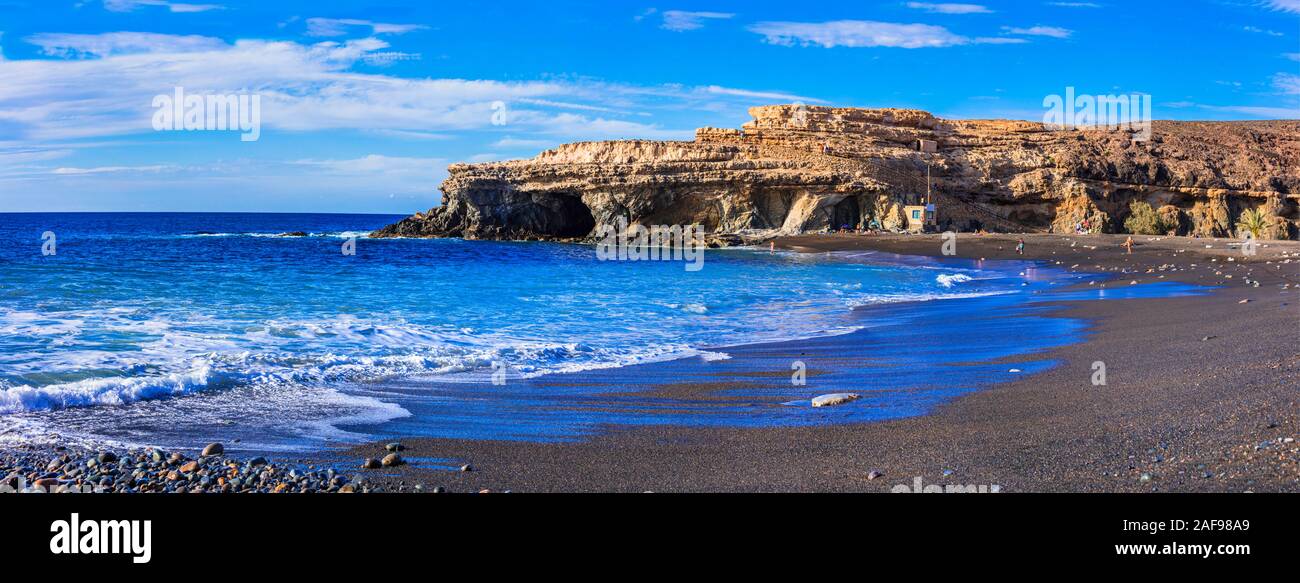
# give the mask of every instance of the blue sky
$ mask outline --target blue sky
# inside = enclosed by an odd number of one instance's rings
[[[115,211],[413,212],[435,206],[447,163],[528,158],[547,148],[570,141],[637,138],[689,139],[697,126],[737,127],[751,105],[794,102],[860,107],[915,107],[953,118],[1043,119],[1043,98],[1074,86],[1080,94],[1150,93],[1156,119],[1244,120],[1300,117],[1300,0],[1232,0],[1051,2],[996,0],[961,2],[672,2],[332,2],[208,0],[0,0],[0,211]],[[247,143],[232,131],[155,131],[153,98],[180,87],[190,94],[257,94],[261,102],[261,138]]]

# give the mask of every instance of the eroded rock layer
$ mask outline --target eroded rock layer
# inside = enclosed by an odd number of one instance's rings
[[[644,225],[698,224],[720,238],[761,237],[843,227],[904,228],[903,205],[924,202],[928,172],[939,224],[944,229],[1072,232],[1083,223],[1103,232],[1124,232],[1132,201],[1150,203],[1170,232],[1233,237],[1242,212],[1259,208],[1267,218],[1266,238],[1296,238],[1300,231],[1300,121],[1218,122],[1154,122],[1151,138],[1144,141],[1128,130],[1051,131],[1040,123],[998,120],[944,120],[918,110],[767,106],[750,109],[753,119],[740,129],[701,128],[691,142],[631,140],[566,144],[529,160],[452,165],[442,187],[442,205],[375,232],[374,236],[573,240],[587,238],[598,224],[611,224],[619,217]]]

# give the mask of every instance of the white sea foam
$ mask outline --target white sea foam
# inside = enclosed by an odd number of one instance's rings
[[[941,274],[936,277],[936,282],[940,285],[946,288],[952,288],[955,284],[969,282],[973,279],[971,276],[961,273],[955,274]]]
[[[1009,294],[1013,291],[992,291],[988,292],[950,293],[889,294],[874,294],[862,295],[846,299],[846,304],[853,308],[869,305],[889,304],[911,302],[921,302],[942,300],[988,297]]]
[[[106,327],[153,333],[156,339],[140,342],[138,351],[124,353],[89,349],[53,351],[41,354],[11,355],[4,368],[19,377],[46,378],[53,372],[64,382],[0,381],[0,414],[119,404],[187,395],[215,389],[254,385],[273,387],[319,386],[402,377],[439,377],[490,370],[494,362],[508,362],[513,373],[521,378],[664,361],[694,356],[717,359],[718,354],[680,344],[656,344],[619,348],[592,346],[588,344],[517,340],[496,336],[466,334],[459,329],[445,330],[398,322],[379,322],[347,316],[307,321],[273,320],[257,326],[236,327],[224,334],[181,330],[177,323],[153,319],[129,324],[110,317]],[[311,354],[288,350],[290,345],[305,341],[336,348]],[[351,347],[379,352],[374,354],[352,354],[337,350]],[[17,319],[35,321],[26,314]]]
[[[221,238],[236,237],[269,238],[298,239],[312,237],[323,237],[344,239],[359,238],[368,238],[373,231],[341,231],[339,232],[308,232],[303,236],[292,236],[282,232],[208,232],[184,234],[180,237],[212,237]]]

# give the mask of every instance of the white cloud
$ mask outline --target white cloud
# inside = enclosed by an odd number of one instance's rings
[[[324,160],[308,159],[293,161],[294,164],[311,166],[331,174],[349,176],[363,176],[400,174],[431,177],[438,168],[446,164],[446,160],[434,158],[406,157],[393,157],[375,154],[371,154],[363,157],[352,159],[328,159]]]
[[[703,91],[711,94],[733,96],[766,101],[818,103],[825,103],[824,100],[781,92],[759,91],[755,91],[722,87],[714,85],[703,88]]]
[[[1300,0],[1268,0],[1267,5],[1274,10],[1292,13],[1296,14],[1300,14]]]
[[[994,12],[985,6],[976,4],[954,3],[941,3],[907,2],[907,7],[934,13],[951,14],[974,14],[991,13]]]
[[[103,0],[103,5],[106,10],[116,12],[130,12],[141,6],[149,6],[166,7],[171,13],[195,13],[223,9],[222,5],[208,4],[199,4],[177,3],[160,0]]]
[[[1072,30],[1059,27],[1039,25],[1025,28],[1006,26],[1002,27],[1003,31],[1009,34],[1035,36],[1044,36],[1063,39],[1068,38],[1073,34]]]
[[[1283,33],[1269,29],[1265,29],[1254,26],[1243,26],[1244,31],[1256,34],[1264,34],[1270,36],[1278,37],[1285,36]]]
[[[82,175],[132,172],[133,173],[149,172],[154,173],[164,171],[177,169],[179,167],[168,165],[149,165],[147,166],[106,166],[85,168],[67,167],[61,167],[54,169],[51,173],[58,175]]]
[[[1295,61],[1300,61],[1300,53],[1283,53],[1283,57],[1290,60]]]
[[[1300,107],[1294,107],[1290,108],[1282,107],[1244,106],[1217,106],[1199,105],[1200,108],[1218,112],[1236,113],[1253,117],[1267,119],[1295,119],[1300,118]]]
[[[1279,92],[1285,95],[1300,95],[1300,75],[1285,73],[1278,73],[1272,78],[1273,87]]]
[[[1054,6],[1072,8],[1102,8],[1100,4],[1089,2],[1050,2],[1047,4]]]
[[[976,44],[1011,44],[1025,41],[1017,39],[971,38],[954,33],[941,26],[921,24],[908,24],[855,20],[841,20],[816,23],[786,22],[761,22],[749,27],[750,31],[763,35],[765,42],[782,46],[815,45],[827,48],[840,47],[889,47],[913,49],[920,48],[936,48]]]
[[[372,35],[387,34],[402,34],[413,31],[428,28],[424,25],[412,24],[401,24],[381,23],[368,20],[356,19],[339,19],[314,17],[306,20],[308,36],[323,37],[343,36],[349,33],[349,29],[353,27],[364,27],[369,28]]]
[[[694,12],[675,10],[669,10],[662,13],[663,19],[662,28],[677,32],[700,29],[704,26],[704,21],[708,19],[730,19],[734,17],[733,13],[710,12]]]
[[[114,32],[98,34],[79,34],[43,33],[30,36],[25,40],[40,47],[45,55],[63,57],[102,57],[135,53],[179,53],[215,50],[226,46],[225,42],[216,38],[193,35],[187,36],[137,32]]]
[[[263,137],[269,131],[391,131],[421,138],[459,131],[510,131],[513,135],[565,139],[648,138],[689,138],[694,128],[674,128],[647,121],[650,111],[730,110],[799,97],[788,93],[708,86],[640,86],[592,81],[501,81],[454,79],[414,79],[356,72],[353,67],[373,54],[390,50],[388,42],[373,38],[305,44],[285,41],[241,40],[231,43],[209,37],[122,32],[97,35],[41,34],[30,39],[50,55],[95,57],[86,59],[29,59],[0,61],[0,129],[22,142],[71,140],[95,137],[152,134],[153,97],[183,87],[186,93],[254,93],[260,96]],[[507,104],[506,126],[494,124],[497,101]]]
[[[493,143],[491,147],[503,149],[528,149],[541,150],[558,145],[558,142],[552,140],[530,139],[518,139],[510,137],[506,137]]]

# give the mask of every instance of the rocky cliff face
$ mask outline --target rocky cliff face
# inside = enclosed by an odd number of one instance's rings
[[[901,206],[924,200],[928,165],[940,226],[957,230],[1045,231],[1072,232],[1083,220],[1105,232],[1123,232],[1131,201],[1147,201],[1178,234],[1235,236],[1237,219],[1246,209],[1261,209],[1270,219],[1267,238],[1295,238],[1300,230],[1300,121],[1224,122],[1155,122],[1150,141],[1138,141],[1126,130],[1053,131],[1033,122],[943,120],[918,110],[769,106],[750,109],[753,120],[739,129],[701,128],[692,142],[618,141],[567,144],[527,160],[450,166],[441,206],[377,231],[374,236],[578,240],[619,217],[644,225],[699,224],[721,238],[758,238],[848,226],[901,228],[905,222]]]

